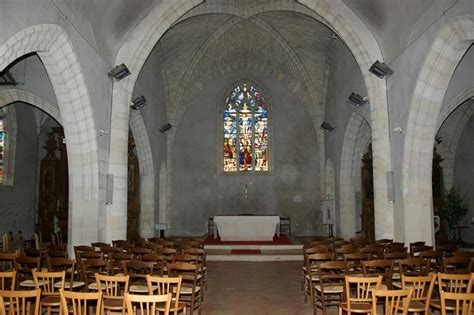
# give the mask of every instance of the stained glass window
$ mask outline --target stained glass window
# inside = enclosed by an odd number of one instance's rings
[[[226,107],[223,114],[224,135],[223,139],[224,171],[229,172],[268,171],[269,167],[268,162],[268,105],[262,93],[256,89],[254,85],[246,83],[238,84],[226,99],[225,104]]]
[[[3,184],[4,164],[4,153],[5,137],[6,135],[4,129],[3,121],[3,117],[0,117],[0,184]]]

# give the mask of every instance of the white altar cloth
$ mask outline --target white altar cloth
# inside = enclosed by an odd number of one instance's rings
[[[262,216],[253,215],[249,216],[214,216],[215,234],[214,232],[215,237],[220,236],[222,241],[272,241],[275,233],[279,235],[279,224],[280,220],[279,216]]]

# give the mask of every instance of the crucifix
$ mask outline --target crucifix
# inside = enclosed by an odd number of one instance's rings
[[[247,200],[248,198],[248,186],[252,184],[251,182],[245,183],[247,182],[244,182],[240,184],[243,185],[244,185],[244,199]]]

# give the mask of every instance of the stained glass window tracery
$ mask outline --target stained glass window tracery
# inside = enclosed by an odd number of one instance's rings
[[[223,115],[224,136],[223,138],[224,172],[247,172],[249,171],[262,172],[269,170],[268,133],[268,105],[265,98],[259,90],[252,84],[247,83],[243,83],[236,86],[230,93],[225,102],[225,107]]]

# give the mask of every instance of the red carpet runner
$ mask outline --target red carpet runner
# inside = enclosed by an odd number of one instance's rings
[[[278,237],[279,236],[274,236],[273,241],[222,241],[221,242],[220,237],[216,239],[215,240],[213,235],[209,235],[204,241],[205,246],[206,245],[289,245],[293,244],[291,242],[286,235],[282,234]]]

